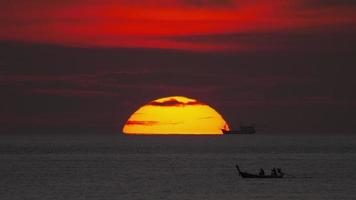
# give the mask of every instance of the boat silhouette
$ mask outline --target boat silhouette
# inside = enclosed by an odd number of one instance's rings
[[[252,125],[250,126],[240,126],[240,128],[236,130],[228,130],[222,129],[223,133],[226,134],[252,134],[256,133],[255,127]]]
[[[240,171],[239,167],[240,166],[236,165],[237,171],[238,171],[240,176],[243,178],[283,178],[284,174],[282,171],[280,174],[272,175],[265,175],[253,174],[245,172]]]

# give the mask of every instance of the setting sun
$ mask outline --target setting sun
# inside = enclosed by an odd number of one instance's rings
[[[140,108],[130,116],[123,128],[123,133],[126,134],[222,134],[222,129],[229,130],[229,126],[218,112],[209,106],[196,100],[180,96],[173,96],[159,99],[150,102]]]

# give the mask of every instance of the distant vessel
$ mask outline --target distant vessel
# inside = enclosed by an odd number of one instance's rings
[[[279,174],[277,174],[277,173],[273,175],[271,174],[272,175],[267,175],[253,174],[245,172],[240,171],[239,167],[237,164],[236,167],[240,176],[243,178],[283,178],[285,174],[280,170]]]
[[[239,126],[241,127],[237,130],[228,130],[222,129],[223,133],[226,134],[252,134],[256,133],[255,127],[253,125],[251,126]]]

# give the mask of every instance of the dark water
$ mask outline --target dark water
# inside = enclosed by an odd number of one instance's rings
[[[284,136],[262,135],[216,136],[165,136],[161,137],[141,136],[97,136],[79,135],[1,136],[0,147],[0,199],[54,199],[58,200],[83,199],[234,199],[356,199],[356,136]],[[284,179],[267,180],[257,179],[246,180],[239,177],[234,167],[236,162],[240,163],[240,168],[247,171],[257,171],[261,167],[268,169],[275,167],[281,167],[289,176]]]

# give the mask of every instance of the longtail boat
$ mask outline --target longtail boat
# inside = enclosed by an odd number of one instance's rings
[[[238,171],[240,176],[243,178],[283,178],[284,174],[285,173],[281,173],[274,175],[265,175],[253,174],[245,172],[240,171],[239,167],[240,166],[236,165],[237,171]]]

